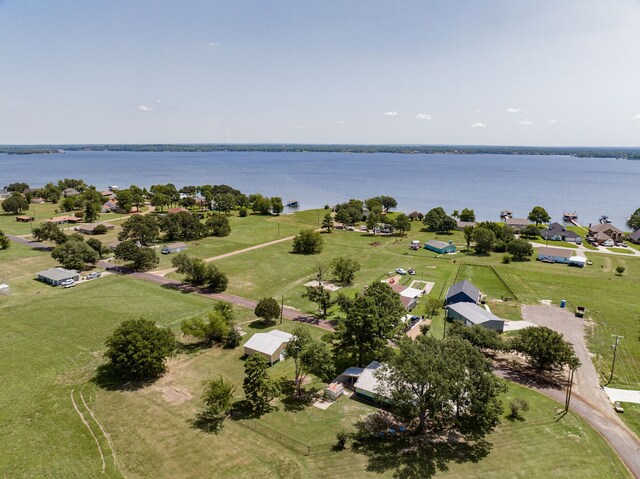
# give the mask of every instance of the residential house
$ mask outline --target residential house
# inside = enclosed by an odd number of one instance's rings
[[[466,326],[472,326],[477,325],[503,333],[505,321],[484,308],[475,304],[464,302],[459,303],[451,304],[446,307],[447,318],[454,320],[460,321]]]
[[[555,222],[550,224],[548,228],[540,229],[540,234],[544,240],[559,241],[563,241],[581,244],[582,240],[581,236],[571,230],[567,230],[562,224]]]
[[[245,356],[252,356],[255,354],[260,354],[272,365],[284,359],[283,353],[287,343],[293,338],[293,335],[279,330],[274,329],[266,333],[256,333],[244,344],[244,352]]]
[[[568,264],[570,263],[570,259],[573,255],[573,251],[570,249],[550,247],[544,247],[538,248],[538,255],[537,259],[544,262],[563,263]]]
[[[117,202],[115,199],[110,199],[104,203],[101,208],[101,212],[104,213],[108,213],[117,211],[118,207]]]
[[[397,293],[399,294],[401,303],[402,303],[406,311],[410,311],[416,307],[419,297],[423,294],[422,290],[417,289],[398,284],[390,284],[391,288]]]
[[[611,224],[606,223],[602,224],[590,225],[588,235],[588,237],[592,239],[599,244],[601,244],[609,240],[614,242],[614,243],[622,241],[624,233],[619,229]]]
[[[70,280],[79,281],[79,275],[78,271],[74,270],[69,270],[59,267],[54,267],[37,273],[37,277],[39,280],[51,285],[56,286],[60,285],[63,281]]]
[[[435,240],[430,240],[425,243],[424,248],[431,251],[441,254],[456,253],[456,246],[451,242],[453,241],[446,242]]]
[[[447,305],[462,302],[466,302],[475,304],[480,301],[480,290],[467,280],[462,280],[449,288],[445,297],[445,301]]]
[[[31,222],[35,220],[35,218],[31,216],[23,215],[19,215],[21,216],[16,216],[16,221],[19,222]]]
[[[33,204],[42,204],[46,202],[46,201],[44,198],[40,197],[34,197],[36,198],[32,198],[30,202]]]
[[[506,218],[505,220],[505,224],[510,227],[518,231],[520,231],[527,227],[530,223],[528,219],[524,218]]]
[[[629,235],[627,236],[628,240],[636,244],[640,244],[640,229],[637,230]]]
[[[81,218],[80,218],[73,216],[66,215],[64,216],[55,217],[45,220],[47,222],[58,224],[73,223],[77,223],[81,221]]]
[[[457,221],[457,229],[462,230],[466,227],[474,227],[476,226],[476,222],[470,221]]]
[[[382,365],[376,361],[372,361],[369,365],[362,369],[353,387],[357,398],[370,402],[375,402],[390,403],[390,394],[385,394],[386,388],[381,387],[380,380],[375,373]]]
[[[69,197],[76,196],[80,194],[80,192],[73,188],[67,188],[63,190],[62,193],[64,197]]]
[[[104,226],[108,230],[114,230],[114,225],[108,223],[99,222],[95,223],[91,223],[79,225],[77,228],[77,231],[84,234],[95,234],[95,230],[99,225]]]

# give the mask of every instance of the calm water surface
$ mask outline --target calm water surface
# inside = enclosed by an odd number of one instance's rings
[[[449,212],[466,207],[474,208],[479,219],[497,219],[500,209],[511,209],[516,217],[526,216],[533,206],[542,205],[558,221],[564,211],[576,211],[582,224],[596,221],[604,213],[622,228],[625,220],[640,204],[640,161],[570,157],[564,156],[354,154],[346,153],[219,152],[195,153],[69,152],[49,155],[0,155],[0,187],[15,181],[24,181],[35,187],[66,177],[80,178],[100,188],[110,185],[128,186],[133,183],[141,186],[172,182],[177,186],[226,183],[247,193],[260,192],[267,195],[280,196],[286,201],[297,200],[304,209],[330,205],[352,198],[362,199],[379,194],[387,194],[396,197],[400,209],[409,212],[413,210],[426,211],[435,206],[442,206]]]

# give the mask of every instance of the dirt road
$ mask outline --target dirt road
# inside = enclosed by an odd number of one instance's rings
[[[570,311],[553,306],[524,305],[521,310],[523,319],[540,326],[545,326],[563,334],[566,340],[573,344],[575,352],[582,364],[575,373],[572,399],[570,408],[581,416],[588,422],[605,438],[627,466],[635,477],[640,478],[640,440],[616,414],[605,392],[601,387],[599,378],[586,345],[584,335],[584,319],[575,317]],[[539,391],[563,403],[565,398],[565,391],[552,387],[536,386]]]

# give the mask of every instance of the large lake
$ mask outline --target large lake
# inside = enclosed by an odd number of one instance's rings
[[[555,220],[561,219],[563,211],[577,211],[581,224],[596,222],[601,215],[607,215],[622,228],[626,219],[640,204],[640,161],[554,156],[476,155],[434,154],[428,155],[388,154],[232,152],[185,153],[88,152],[70,152],[44,155],[0,155],[0,187],[16,181],[24,181],[34,187],[62,178],[80,178],[100,188],[110,185],[125,187],[133,183],[141,186],[172,182],[177,186],[226,183],[247,193],[258,192],[271,196],[281,196],[285,201],[298,200],[302,209],[331,205],[352,198],[365,198],[380,194],[395,196],[402,211],[426,211],[435,206],[442,206],[449,212],[466,207],[474,208],[478,218],[496,220],[501,209],[511,209],[516,217],[524,217],[534,205],[544,206]]]

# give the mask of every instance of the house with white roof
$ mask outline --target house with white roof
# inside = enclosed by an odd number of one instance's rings
[[[273,330],[266,333],[255,333],[244,345],[244,354],[247,356],[252,356],[255,354],[260,354],[272,365],[284,359],[283,353],[287,343],[293,338],[293,335],[279,330]]]

